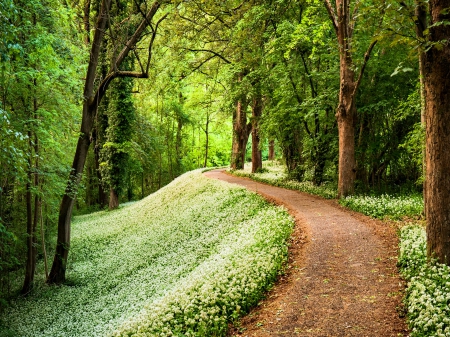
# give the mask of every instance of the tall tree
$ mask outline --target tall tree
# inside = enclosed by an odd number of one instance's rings
[[[449,177],[450,167],[450,153],[448,149],[450,142],[450,41],[450,0],[429,0],[429,14],[430,20],[428,48],[425,54],[425,78],[426,128],[426,176],[425,205],[427,221],[427,252],[429,257],[435,257],[442,263],[450,265],[450,206],[450,181]]]
[[[153,19],[158,10],[166,1],[154,1],[144,13],[140,6],[139,11],[143,17],[131,31],[131,35],[122,36],[123,41],[119,41],[124,47],[117,53],[113,53],[110,69],[107,76],[100,81],[96,81],[97,67],[102,44],[105,36],[105,27],[110,18],[109,13],[111,0],[103,0],[98,12],[86,76],[83,97],[83,111],[81,127],[74,158],[66,189],[61,202],[58,223],[58,231],[56,249],[52,267],[47,282],[52,283],[61,283],[65,281],[66,266],[70,245],[70,228],[72,212],[78,188],[91,141],[91,133],[93,126],[96,109],[103,98],[112,80],[121,77],[147,78],[150,66],[152,46],[155,39],[158,26],[164,16],[155,24]],[[151,35],[149,39],[147,65],[140,64],[140,72],[120,70],[123,61],[134,48],[150,25]],[[145,9],[145,3],[141,6]]]
[[[358,16],[358,4],[354,5],[353,12],[350,11],[350,0],[336,0],[336,7],[334,8],[329,0],[324,0],[324,3],[335,31],[339,47],[340,57],[340,79],[339,102],[337,109],[336,116],[338,124],[339,140],[338,192],[338,197],[344,197],[353,193],[356,174],[355,147],[355,127],[354,129],[356,114],[356,94],[362,78],[366,64],[375,45],[377,40],[372,41],[367,50],[364,56],[364,60],[357,78],[355,75],[352,51],[353,47],[352,43],[355,24]]]
[[[235,102],[235,109],[233,112],[233,126],[231,163],[230,165],[231,169],[236,170],[243,169],[245,161],[246,148],[248,140],[252,127],[252,123],[247,123],[247,104],[248,106],[246,95],[241,92]],[[241,72],[238,76],[237,84],[239,85],[242,81],[244,75]]]

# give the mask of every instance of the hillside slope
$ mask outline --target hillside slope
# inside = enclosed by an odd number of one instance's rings
[[[16,300],[0,318],[3,325],[0,335],[25,336],[79,336],[132,335],[137,332],[149,335],[183,335],[213,336],[225,333],[227,321],[239,315],[260,298],[261,293],[273,281],[287,256],[286,240],[294,223],[285,211],[269,204],[260,197],[241,188],[206,178],[198,170],[183,175],[161,190],[140,201],[112,212],[101,212],[78,217],[73,221],[72,244],[68,269],[68,286],[48,287],[42,284],[29,298]]]

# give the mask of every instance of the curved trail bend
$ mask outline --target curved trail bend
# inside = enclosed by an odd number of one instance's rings
[[[220,170],[205,172],[208,177],[241,185],[262,195],[269,200],[287,207],[296,220],[296,227],[291,239],[290,254],[287,273],[250,314],[242,319],[240,328],[230,329],[229,336],[255,336],[259,337],[274,336],[378,336],[407,336],[406,324],[396,311],[401,305],[401,298],[404,287],[398,275],[396,264],[397,260],[397,238],[394,229],[383,223],[342,209],[335,202],[325,200],[299,192],[267,185],[250,180],[229,175]]]

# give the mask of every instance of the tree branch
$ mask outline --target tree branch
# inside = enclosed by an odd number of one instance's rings
[[[367,50],[364,56],[364,60],[361,69],[352,94],[352,97],[354,97],[359,87],[365,68],[368,61],[370,57],[370,55],[374,47],[378,41],[379,40],[374,40],[370,45]]]
[[[103,80],[100,84],[96,93],[93,100],[92,99],[91,105],[96,105],[101,101],[113,79],[118,78],[130,77],[133,78],[148,78],[148,74],[147,73],[143,73],[130,71],[115,71],[110,73],[103,79]]]
[[[207,52],[211,53],[215,56],[218,57],[224,61],[228,64],[229,64],[233,63],[220,54],[212,50],[204,49],[191,49],[187,48],[187,50],[194,52]]]
[[[329,17],[332,22],[332,23],[337,36],[338,33],[338,26],[336,14],[329,0],[323,0],[328,13]]]
[[[148,24],[152,19],[161,5],[160,1],[154,1],[152,6],[134,33],[126,43],[125,46],[119,54],[117,58],[114,63],[115,67],[114,68],[118,69],[120,65],[128,54],[131,49],[135,46],[137,42],[140,38],[144,30],[147,28]]]
[[[348,35],[350,39],[352,38],[355,26],[356,20],[358,13],[359,9],[360,1],[357,1],[353,10],[353,13],[351,17],[352,19],[349,26],[349,30]]]
[[[152,30],[152,36],[149,44],[148,51],[148,58],[147,63],[146,72],[148,75],[151,60],[152,56],[152,52],[154,41],[156,37],[157,32],[159,25],[163,20],[167,18],[168,14],[167,12],[163,17],[160,18],[156,24],[155,28]]]

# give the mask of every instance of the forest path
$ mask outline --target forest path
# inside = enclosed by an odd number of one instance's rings
[[[232,176],[220,169],[204,173],[209,177],[241,185],[260,194],[274,203],[284,205],[296,219],[296,226],[291,238],[289,260],[287,272],[277,283],[264,300],[245,317],[241,320],[240,328],[230,328],[229,336],[336,336],[407,336],[405,320],[399,317],[397,309],[401,307],[402,292],[405,287],[399,277],[396,265],[397,259],[397,237],[395,229],[385,223],[342,209],[335,201],[325,200],[299,192],[262,184],[249,179]]]

